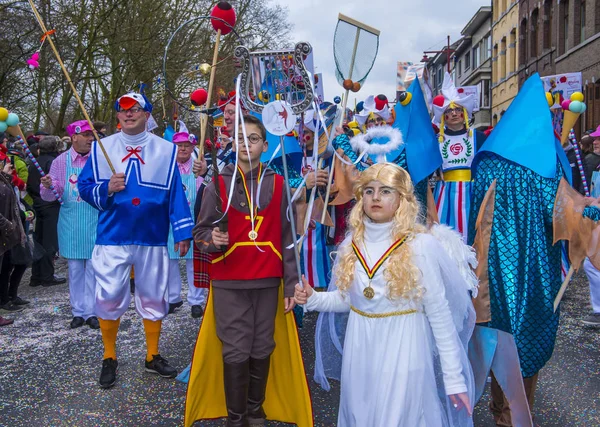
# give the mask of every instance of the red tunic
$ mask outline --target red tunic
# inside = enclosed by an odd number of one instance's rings
[[[281,176],[275,175],[273,191],[273,195],[269,204],[257,213],[255,220],[255,230],[259,236],[253,242],[249,237],[251,226],[250,215],[240,211],[231,205],[228,212],[228,230],[230,244],[225,254],[213,254],[212,266],[210,271],[211,279],[217,281],[242,280],[253,280],[267,278],[283,278],[282,248],[281,244],[282,238],[281,232],[282,220],[280,213],[282,200],[283,180]],[[222,211],[227,207],[227,192],[223,178],[219,177],[220,192],[223,196]]]

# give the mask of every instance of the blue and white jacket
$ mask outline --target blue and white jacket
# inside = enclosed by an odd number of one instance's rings
[[[148,132],[132,136],[121,132],[102,139],[102,143],[117,173],[125,173],[126,188],[120,192],[108,195],[108,185],[112,172],[101,149],[96,142],[93,143],[90,158],[79,176],[78,187],[81,197],[88,203],[100,211],[97,229],[96,245],[121,245],[166,246],[171,225],[175,242],[191,239],[194,224],[176,161],[176,145]]]

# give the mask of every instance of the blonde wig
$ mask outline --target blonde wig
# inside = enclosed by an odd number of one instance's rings
[[[384,185],[394,189],[399,193],[399,206],[393,217],[392,236],[392,241],[398,241],[407,235],[407,241],[392,253],[384,272],[384,277],[388,283],[387,297],[391,300],[405,299],[419,301],[423,294],[423,290],[419,283],[421,273],[412,261],[412,251],[409,243],[416,233],[427,231],[417,221],[419,214],[419,205],[414,194],[414,189],[410,176],[407,171],[395,164],[389,163],[378,163],[364,170],[353,188],[356,202],[348,217],[349,233],[359,247],[363,247],[365,227],[363,222],[367,216],[364,211],[363,191],[371,181],[377,181]],[[353,282],[357,258],[350,244],[338,251],[339,259],[333,271],[337,278],[336,285],[343,292],[347,291]]]

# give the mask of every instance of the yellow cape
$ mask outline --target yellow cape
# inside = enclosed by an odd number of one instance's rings
[[[293,313],[284,314],[283,298],[279,298],[279,304],[275,322],[275,331],[274,335],[276,346],[272,355],[265,402],[263,406],[268,419],[295,424],[299,427],[314,427],[312,406]],[[191,427],[196,420],[222,418],[227,416],[223,379],[222,345],[217,336],[211,291],[209,297],[193,356],[187,391],[184,426]],[[280,296],[283,291],[280,286]]]

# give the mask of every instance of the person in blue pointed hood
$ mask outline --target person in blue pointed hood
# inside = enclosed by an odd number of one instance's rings
[[[513,389],[507,386],[507,372],[518,371],[519,367],[509,366],[509,359],[499,346],[490,350],[492,363],[491,409],[498,425],[520,425],[517,419],[533,406],[535,389],[539,372],[552,356],[559,320],[559,309],[554,313],[554,302],[561,286],[561,245],[554,245],[554,206],[561,179],[570,180],[570,167],[560,144],[555,135],[541,79],[537,73],[528,79],[473,161],[473,178],[469,234],[469,243],[474,243],[479,256],[480,287],[478,297],[474,300],[478,322],[474,338],[497,330],[513,336],[523,381],[515,384]],[[583,217],[600,220],[600,210],[590,205],[583,212]],[[510,397],[514,398],[524,388],[525,394],[521,407],[515,400],[509,405]],[[482,362],[476,351],[471,360],[475,372]],[[479,370],[483,384],[490,368],[489,364]],[[482,344],[471,341],[476,346]]]
[[[439,221],[453,228],[461,234],[464,240],[468,241],[468,220],[470,208],[472,181],[471,164],[478,150],[483,144],[486,138],[483,132],[470,129],[469,122],[475,103],[474,95],[465,95],[460,89],[456,88],[450,75],[446,73],[444,79],[441,94],[433,98],[434,123],[440,130],[438,137],[440,153],[442,157],[441,178],[437,183],[433,193]]]
[[[342,151],[347,160],[355,164],[357,170],[362,172],[371,164],[378,161],[379,155],[372,155],[366,159],[358,160],[367,145],[362,140],[373,146],[377,139],[368,136],[378,134],[380,129],[396,130],[400,132],[401,142],[398,146],[388,151],[385,155],[385,160],[396,164],[408,171],[413,182],[417,199],[421,207],[421,217],[423,221],[427,214],[427,206],[428,178],[442,163],[429,115],[419,81],[416,78],[407,91],[402,93],[399,100],[393,109],[388,106],[387,98],[383,95],[367,98],[361,111],[354,116],[366,135],[366,139],[360,134],[352,138],[343,133],[337,135],[333,143],[334,148]]]

